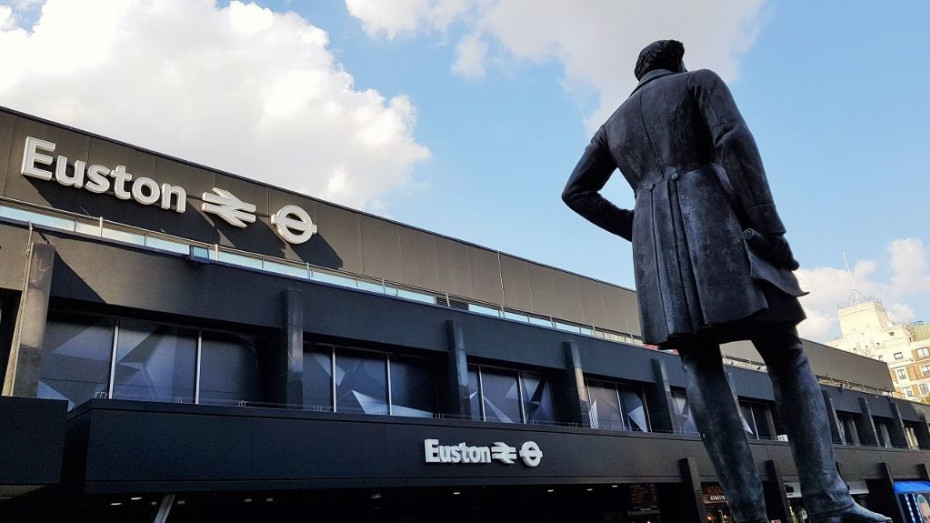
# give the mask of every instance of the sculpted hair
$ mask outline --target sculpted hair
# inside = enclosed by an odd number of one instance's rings
[[[681,42],[674,40],[661,40],[652,43],[645,47],[640,53],[635,66],[634,73],[638,81],[648,72],[655,69],[661,69],[676,70],[684,55],[684,47]]]

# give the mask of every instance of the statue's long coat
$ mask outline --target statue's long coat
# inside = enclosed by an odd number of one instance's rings
[[[717,342],[745,338],[753,320],[799,321],[804,317],[795,297],[802,294],[792,273],[765,263],[746,248],[741,232],[748,227],[767,235],[783,234],[785,229],[777,213],[757,147],[724,82],[710,70],[678,73],[655,69],[644,76],[632,94],[597,131],[565,187],[563,198],[570,207],[593,223],[632,241],[636,284],[644,342],[668,346],[707,333]],[[598,193],[618,166],[636,194],[634,211],[619,209]]]

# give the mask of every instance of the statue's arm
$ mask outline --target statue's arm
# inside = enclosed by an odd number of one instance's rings
[[[785,229],[776,209],[759,152],[751,132],[743,119],[727,86],[717,74],[709,70],[700,70],[689,73],[688,84],[697,102],[711,136],[717,157],[724,167],[736,198],[743,206],[743,210],[750,223],[746,224],[763,234],[772,235],[784,234]]]
[[[599,193],[617,167],[608,149],[603,127],[601,127],[592,139],[571,175],[562,193],[562,199],[572,210],[596,225],[632,242],[633,211],[618,208]]]

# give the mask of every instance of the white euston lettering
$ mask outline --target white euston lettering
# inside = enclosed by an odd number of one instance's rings
[[[125,188],[125,183],[132,180],[132,175],[125,171],[126,167],[123,165],[118,165],[115,169],[110,172],[110,176],[114,179],[113,188],[114,194],[118,199],[127,200],[131,198],[131,194]]]
[[[124,200],[132,199],[143,205],[154,205],[160,201],[160,208],[168,210],[173,207],[179,214],[186,210],[186,193],[183,188],[167,184],[160,185],[148,177],[139,177],[133,183],[133,175],[127,172],[125,165],[119,165],[112,169],[96,163],[87,167],[85,161],[75,160],[72,167],[67,156],[59,155],[55,161],[54,172],[36,166],[39,165],[52,166],[54,157],[43,152],[53,153],[57,144],[32,137],[27,137],[21,171],[23,175],[50,181],[54,179],[59,184],[66,187],[84,188],[88,191],[99,194],[105,193],[111,189],[111,179],[114,197]]]
[[[76,188],[82,188],[84,183],[85,166],[85,162],[78,160],[74,162],[74,168],[71,176],[67,175],[68,160],[66,156],[59,155],[57,160],[55,172],[55,178],[58,183],[64,186],[72,186]]]
[[[110,169],[104,166],[97,164],[93,164],[87,170],[87,179],[88,181],[84,188],[89,191],[99,194],[107,192],[110,188],[110,184],[108,177]]]
[[[175,198],[175,208],[178,213],[183,213],[186,209],[186,191],[181,187],[166,183],[161,186],[162,193],[161,208],[166,210],[171,208],[171,199],[173,195]]]
[[[152,179],[145,177],[140,177],[136,179],[131,188],[131,195],[134,200],[144,205],[151,205],[160,200],[160,189],[158,184]]]
[[[24,155],[21,170],[23,175],[46,180],[52,180],[52,172],[47,170],[37,168],[36,163],[49,166],[53,163],[53,157],[49,155],[38,153],[39,148],[49,153],[54,152],[56,146],[54,143],[27,136],[25,143]]]

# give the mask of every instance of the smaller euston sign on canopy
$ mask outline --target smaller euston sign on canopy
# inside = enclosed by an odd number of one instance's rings
[[[183,187],[166,183],[160,185],[152,178],[130,174],[124,165],[118,165],[112,169],[99,164],[93,164],[88,167],[86,161],[74,160],[72,169],[68,169],[69,161],[65,155],[58,155],[57,159],[47,153],[53,153],[56,147],[55,143],[27,136],[21,170],[22,175],[47,181],[55,181],[63,186],[86,190],[100,195],[111,191],[115,197],[122,200],[133,200],[142,205],[158,205],[162,209],[185,213],[187,206],[187,193]],[[256,206],[241,200],[225,189],[213,188],[211,192],[204,192],[201,210],[219,217],[232,226],[243,228],[256,221]],[[307,241],[317,232],[317,228],[306,211],[297,205],[286,205],[269,217],[278,236],[291,244],[301,244]],[[54,165],[54,172],[41,167]]]

